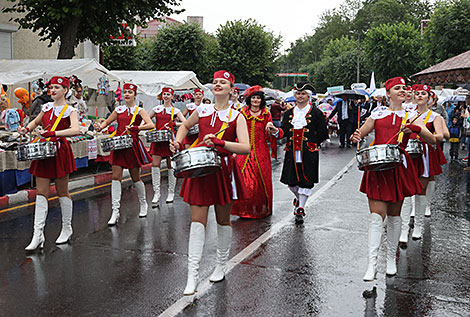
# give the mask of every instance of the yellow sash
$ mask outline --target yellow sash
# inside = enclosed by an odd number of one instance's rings
[[[139,107],[137,106],[133,114],[133,116],[129,125],[132,125],[134,123],[136,116],[139,111]],[[117,128],[113,133],[108,136],[108,138],[114,137],[116,135],[117,131]]]
[[[223,136],[225,132],[225,130],[229,124],[228,122],[229,122],[231,117],[233,108],[231,106],[230,109],[227,121],[223,123],[219,131],[220,132],[218,135],[217,136],[218,139],[222,139]],[[190,147],[191,148],[197,145],[199,140],[199,138],[197,138]],[[221,133],[220,131],[222,131]]]
[[[403,119],[402,120],[401,127],[400,125],[400,130],[404,128],[403,127],[406,125],[408,114],[408,112],[405,112],[405,115]],[[397,139],[399,143],[402,143],[404,135],[404,132],[403,131],[398,134],[398,138]]]
[[[67,108],[68,108],[68,104],[66,104],[60,113],[53,125],[50,131],[55,131],[55,130],[57,127]],[[50,137],[45,140],[49,141],[50,139]]]

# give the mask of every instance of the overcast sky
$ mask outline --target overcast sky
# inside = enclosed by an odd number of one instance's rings
[[[264,0],[237,0],[233,1],[213,0],[181,0],[181,7],[187,10],[179,15],[170,16],[180,21],[186,21],[187,16],[204,16],[204,30],[209,33],[214,33],[220,25],[232,20],[244,20],[249,18],[253,18],[259,23],[266,26],[267,29],[283,36],[283,49],[288,48],[292,42],[306,34],[311,34],[314,27],[318,24],[321,13],[328,9],[332,9],[338,7],[345,0],[298,0],[294,1]]]

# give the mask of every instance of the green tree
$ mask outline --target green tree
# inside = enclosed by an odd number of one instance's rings
[[[214,58],[213,54],[215,50],[214,46],[215,39],[204,33],[199,25],[190,23],[181,25],[171,25],[161,30],[155,37],[153,41],[149,57],[153,70],[187,70],[194,71],[202,81],[208,81],[213,71],[212,65]]]
[[[427,58],[427,66],[444,60],[464,52],[470,50],[470,0],[449,1],[439,2],[430,20],[429,26],[425,29],[424,36],[425,55]]]
[[[59,59],[68,59],[73,57],[75,48],[79,43],[88,39],[95,44],[103,44],[110,43],[110,35],[121,34],[122,29],[121,22],[125,20],[131,29],[137,25],[142,27],[147,19],[161,17],[183,11],[171,7],[178,6],[181,0],[136,0],[132,1],[122,0],[57,0],[53,1],[45,0],[8,0],[14,3],[12,7],[3,9],[3,12],[15,12],[23,16],[13,19],[22,28],[39,32],[40,39],[44,41],[48,40],[50,45],[57,41],[61,43],[58,56]]]
[[[153,46],[153,41],[150,39],[144,39],[138,38],[136,41],[136,46],[105,45],[101,47],[104,55],[104,66],[109,69],[116,70],[153,70],[151,63],[148,57]]]
[[[237,82],[241,82],[253,85],[254,84],[266,85],[268,83],[273,81],[276,68],[276,60],[279,55],[279,49],[281,41],[281,37],[275,35],[271,32],[265,30],[265,27],[257,23],[255,20],[250,19],[243,21],[239,20],[227,22],[225,25],[219,27],[215,34],[218,40],[217,67],[221,69],[226,69],[234,74]]]
[[[391,77],[400,76],[407,77],[419,70],[419,64],[422,58],[422,42],[419,30],[414,24],[402,22],[398,24],[384,24],[373,28],[368,31],[364,41],[364,47],[367,58],[370,64],[375,71],[377,81],[384,81]]]

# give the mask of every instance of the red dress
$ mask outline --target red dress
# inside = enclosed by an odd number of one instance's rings
[[[173,120],[173,124],[176,117],[179,112],[182,112],[178,109],[173,107],[165,107],[160,105],[153,108],[155,115],[156,122],[155,126],[156,130],[161,130],[166,129],[164,125],[171,121],[171,114],[172,108],[174,109]],[[152,142],[150,149],[150,154],[155,155],[162,157],[170,157],[172,154],[169,148],[169,142]]]
[[[246,198],[245,188],[239,166],[232,153],[222,148],[217,148],[218,152],[221,157],[221,170],[215,173],[201,177],[184,179],[180,194],[184,201],[191,205],[205,206],[229,204],[233,200]],[[199,140],[202,140],[206,134],[214,134],[219,131],[223,123],[228,121],[229,125],[222,138],[223,140],[236,142],[236,133],[237,119],[240,113],[234,109],[229,117],[230,108],[222,111],[216,111],[213,104],[205,104],[199,106],[197,109],[199,117]]]
[[[152,162],[152,158],[151,157],[145,148],[137,133],[136,135],[132,135],[133,142],[133,146],[130,148],[112,151],[110,155],[110,164],[119,166],[126,169],[137,168]],[[129,109],[127,106],[120,106],[115,109],[118,116],[117,120],[118,124],[116,136],[118,136],[125,133],[126,128],[131,122],[134,112],[139,107],[135,106]],[[132,126],[138,126],[142,123],[142,118],[138,113]],[[143,108],[139,108],[140,111]]]
[[[198,137],[197,133],[193,135],[187,135],[183,141],[183,145],[191,145],[195,142]],[[189,116],[191,116],[198,106],[194,103],[189,103],[186,107],[188,110]]]
[[[52,137],[50,141],[55,142],[57,147],[57,153],[55,157],[41,160],[33,160],[28,172],[37,177],[52,179],[61,178],[77,170],[72,149],[68,141],[65,137]],[[55,107],[52,102],[42,105],[42,110],[44,114],[42,118],[42,123],[43,127],[49,127],[45,130],[51,129],[64,106]],[[55,130],[56,131],[64,130],[70,128],[70,115],[73,111],[77,111],[72,106],[68,106],[63,116]],[[41,139],[40,142],[46,141],[45,139]]]
[[[241,169],[246,189],[247,199],[235,201],[232,210],[230,214],[246,218],[264,218],[272,213],[272,204],[273,198],[272,179],[271,156],[267,141],[269,139],[272,147],[274,158],[277,151],[276,144],[276,140],[266,132],[266,126],[268,122],[273,122],[269,111],[266,107],[257,117],[251,115],[247,106],[241,111],[247,121],[251,150],[249,155],[237,155],[237,162]]]
[[[403,164],[396,168],[383,171],[365,171],[360,188],[360,191],[367,194],[368,198],[389,203],[394,203],[402,200],[406,197],[414,196],[422,191],[422,187],[411,159],[407,152],[403,150],[406,146],[408,140],[406,134],[401,147]],[[372,112],[371,116],[375,121],[374,130],[375,128],[375,144],[377,145],[386,143],[399,131],[405,112],[404,110],[396,111],[391,111],[385,108],[378,108]],[[397,144],[397,137],[395,136],[390,143]]]

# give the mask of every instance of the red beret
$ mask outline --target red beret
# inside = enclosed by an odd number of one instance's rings
[[[411,86],[407,86],[406,89],[408,91],[412,91],[412,87]]]
[[[235,93],[239,93],[240,92],[240,88],[238,87],[234,87],[234,91]]]
[[[137,86],[135,84],[129,83],[125,83],[123,86],[123,90],[134,90],[132,91],[137,92]]]
[[[393,77],[395,78],[388,79],[385,84],[385,88],[387,91],[391,89],[393,87],[397,85],[405,85],[405,80],[401,77]]]
[[[68,88],[69,86],[69,79],[65,77],[55,76],[51,78],[50,83],[51,84],[57,84]]]
[[[229,72],[225,70],[220,70],[216,72],[215,71],[213,79],[221,78],[225,79],[229,81],[234,85],[235,79],[234,75],[233,75]]]
[[[194,90],[194,93],[199,93],[197,92],[204,94],[204,91],[201,89],[198,88]]]
[[[422,84],[416,84],[412,86],[413,91],[425,91],[429,93],[430,91],[431,93],[431,89],[430,86],[429,86],[425,84],[424,85]]]
[[[250,87],[245,91],[244,95],[247,97],[251,96],[253,93],[258,92],[263,92],[263,88],[261,86],[257,85]]]
[[[174,94],[174,89],[170,87],[165,87],[162,89],[162,93],[167,92],[171,94]]]

